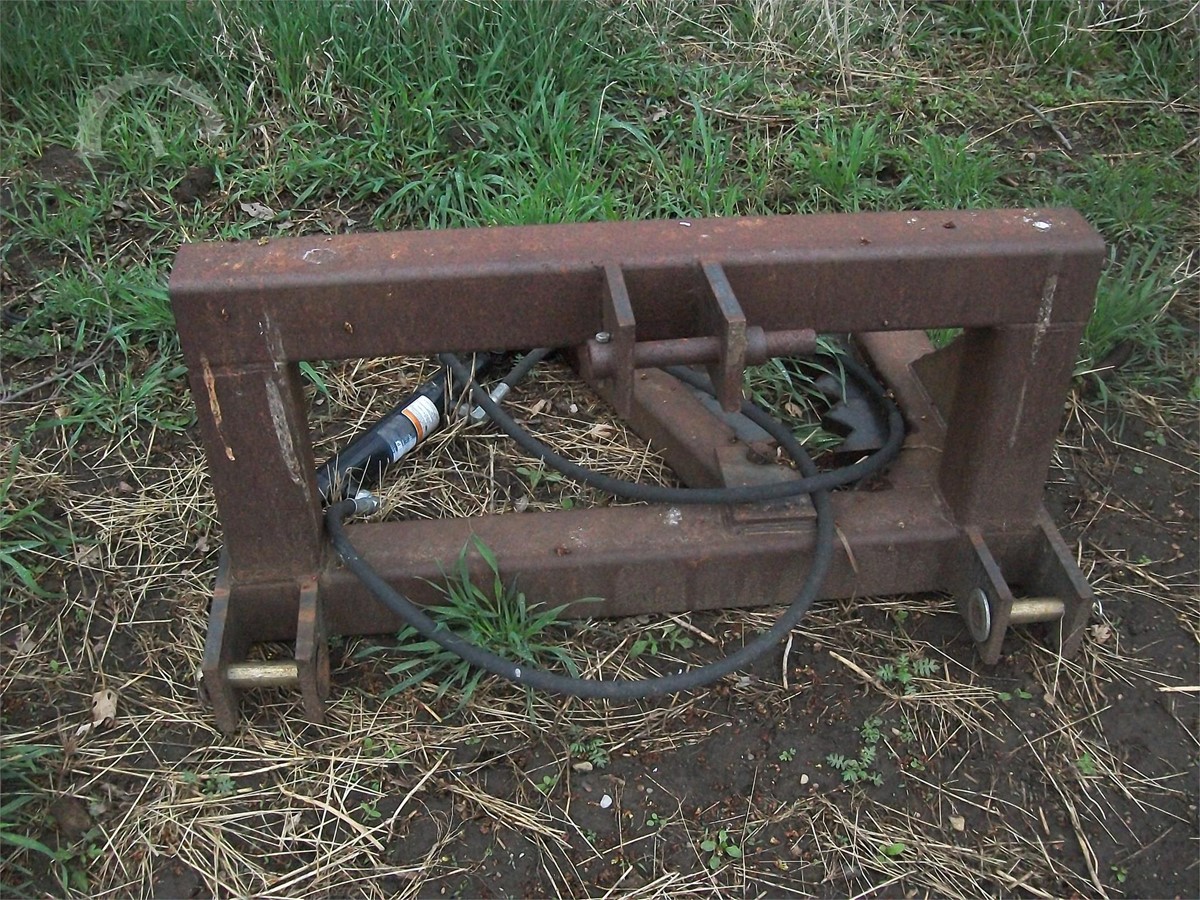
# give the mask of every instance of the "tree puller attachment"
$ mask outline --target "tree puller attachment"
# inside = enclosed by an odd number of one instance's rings
[[[395,632],[406,624],[486,670],[536,689],[603,698],[645,697],[698,687],[744,666],[782,641],[816,599],[939,591],[951,592],[985,663],[997,662],[1010,625],[1040,623],[1063,656],[1078,651],[1092,594],[1041,502],[1081,335],[1091,313],[1105,245],[1078,214],[1065,208],[674,220],[324,236],[184,245],[177,257],[169,285],[224,535],[202,668],[219,727],[236,729],[240,692],[254,687],[298,686],[307,718],[321,722],[329,689],[329,636]],[[568,606],[564,615],[612,616],[776,604],[788,607],[772,627],[720,661],[672,675],[638,681],[581,679],[521,668],[438,627],[420,608],[438,597],[430,583],[473,537],[482,541],[531,599]],[[346,523],[376,507],[370,484],[456,411],[446,399],[470,395],[458,414],[491,421],[526,451],[567,476],[644,505],[401,522]],[[631,484],[584,469],[538,441],[503,411],[502,395],[553,348],[668,462],[684,488]],[[438,374],[318,469],[307,424],[299,362],[438,354]],[[847,433],[838,468],[819,472],[788,428],[742,398],[743,369],[772,357],[814,354],[819,333],[851,335],[852,351],[836,359],[847,377],[829,418]],[[294,658],[251,662],[251,644],[294,641]],[[763,439],[775,442],[796,466],[761,464]],[[482,386],[512,351],[526,354],[491,390]],[[953,343],[934,351],[924,331],[963,328]]]

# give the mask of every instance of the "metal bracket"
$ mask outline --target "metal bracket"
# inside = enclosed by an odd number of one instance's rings
[[[868,489],[836,492],[832,500],[841,538],[824,590],[828,598],[952,590],[975,629],[984,661],[997,660],[1010,624],[1053,617],[1052,638],[1063,654],[1078,649],[1091,593],[1042,507],[1042,492],[1080,337],[1091,313],[1104,246],[1097,234],[1072,210],[1024,210],[695,219],[687,229],[668,221],[303,237],[183,246],[174,263],[170,291],[224,534],[225,550],[214,593],[203,672],[220,726],[235,727],[239,691],[256,685],[300,686],[307,717],[319,721],[328,689],[327,635],[393,632],[400,623],[327,554],[298,368],[299,361],[546,347],[576,348],[581,370],[689,485],[706,486],[793,477],[786,469],[749,460],[752,442],[656,367],[670,363],[709,365],[724,410],[739,402],[742,367],[773,355],[812,352],[816,331],[851,334],[903,410],[909,431],[901,455]],[[813,556],[812,510],[804,503],[673,509],[648,506],[349,526],[354,542],[385,579],[420,603],[437,597],[427,582],[475,535],[530,595],[553,605],[586,596],[606,599],[567,609],[570,615],[611,615],[787,602]],[[295,658],[263,664],[247,660],[252,643],[295,640]],[[964,328],[951,348],[932,353],[924,328]]]
[[[218,574],[202,666],[203,683],[218,725],[225,732],[235,731],[239,717],[240,695],[244,690],[274,688],[299,688],[306,719],[319,725],[325,720],[325,702],[330,692],[330,665],[328,640],[316,577],[303,578],[297,587],[298,598],[295,626],[295,654],[291,659],[249,660],[246,654],[255,638],[245,619],[243,605],[231,604],[227,562],[223,560]]]
[[[1043,508],[1037,515],[1034,530],[1017,541],[1000,536],[998,541],[1009,546],[1003,563],[997,562],[982,534],[975,528],[964,528],[965,543],[963,573],[954,592],[958,607],[985,663],[994,664],[999,660],[1005,636],[1012,626],[1044,623],[1052,645],[1064,657],[1078,652],[1094,598],[1092,591],[1070,555],[1062,538]],[[1015,595],[1005,572],[1013,583],[1022,585],[1019,595]]]
[[[762,327],[749,326],[721,265],[707,262],[701,265],[707,289],[701,292],[700,309],[694,314],[703,335],[641,342],[636,341],[636,320],[627,286],[619,266],[605,264],[601,314],[604,328],[585,343],[577,355],[580,372],[591,383],[605,385],[607,398],[620,416],[628,416],[632,407],[633,380],[637,371],[674,365],[706,364],[721,407],[728,412],[736,411],[742,402],[742,378],[746,364],[759,365],[774,356],[810,356],[816,349],[816,332],[810,328],[766,332]]]

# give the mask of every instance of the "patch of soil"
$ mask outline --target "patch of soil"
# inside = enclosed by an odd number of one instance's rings
[[[30,169],[39,180],[61,184],[75,184],[92,179],[94,169],[90,168],[85,160],[74,150],[58,145],[49,145],[39,157],[31,162]]]

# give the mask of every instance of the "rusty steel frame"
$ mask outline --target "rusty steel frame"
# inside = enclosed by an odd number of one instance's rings
[[[732,485],[793,476],[779,467],[753,464],[734,432],[671,377],[641,366],[679,360],[706,362],[725,409],[737,404],[742,367],[771,353],[810,350],[816,332],[850,332],[899,403],[909,428],[902,454],[870,489],[837,492],[833,501],[841,542],[822,595],[829,597],[950,590],[968,617],[972,597],[987,600],[991,626],[979,649],[985,662],[997,661],[1010,618],[1028,619],[1033,609],[1062,609],[1049,631],[1065,655],[1076,650],[1091,604],[1090,590],[1042,505],[1043,487],[1079,342],[1091,312],[1104,244],[1082,218],[1068,209],[863,214],[616,223],[306,237],[183,246],[171,274],[170,291],[224,534],[203,670],[220,726],[236,727],[239,693],[257,669],[243,665],[251,643],[296,640],[295,674],[309,718],[320,720],[329,685],[327,635],[393,632],[401,624],[334,560],[325,542],[298,362],[392,355],[573,346],[579,369],[691,485]],[[356,545],[390,583],[420,602],[433,599],[427,583],[477,535],[532,598],[551,604],[603,596],[575,613],[601,616],[788,602],[812,559],[814,528],[810,503],[800,500],[738,506],[630,507],[347,526]],[[955,343],[933,352],[921,329],[963,327]]]

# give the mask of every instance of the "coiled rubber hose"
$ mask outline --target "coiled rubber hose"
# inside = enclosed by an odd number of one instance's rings
[[[862,367],[848,357],[839,360],[849,375],[861,383],[875,403],[887,412],[888,434],[885,446],[861,462],[822,474],[788,428],[752,403],[744,401],[741,412],[775,438],[799,468],[803,478],[795,482],[752,487],[704,489],[658,487],[615,479],[573,464],[537,440],[495,404],[486,391],[471,379],[469,370],[451,353],[439,357],[461,383],[471,383],[472,398],[514,442],[564,475],[624,498],[662,503],[697,504],[753,502],[810,493],[816,512],[815,549],[811,566],[797,597],[774,624],[747,644],[719,660],[676,674],[638,679],[584,679],[526,667],[469,642],[437,624],[416,605],[389,585],[358,553],[344,530],[344,520],[360,509],[355,500],[345,500],[328,507],[325,520],[332,545],[344,563],[380,602],[423,636],[475,666],[513,682],[539,690],[585,698],[622,700],[643,698],[700,688],[753,662],[774,647],[797,624],[817,598],[834,554],[834,526],[829,490],[880,470],[897,455],[904,439],[903,418],[881,388]],[[666,370],[685,382],[712,392],[706,379],[687,369]]]

